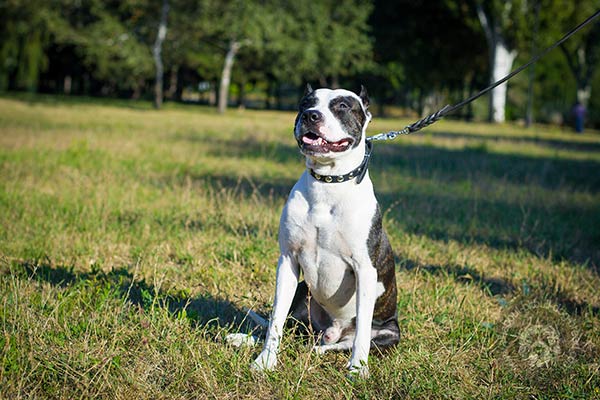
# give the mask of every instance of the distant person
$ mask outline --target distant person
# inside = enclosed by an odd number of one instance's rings
[[[575,120],[575,129],[577,133],[582,133],[584,129],[584,124],[586,112],[586,110],[585,106],[578,101],[573,108],[573,113]]]

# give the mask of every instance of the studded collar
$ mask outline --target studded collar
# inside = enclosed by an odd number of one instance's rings
[[[340,183],[349,181],[356,178],[356,184],[360,184],[364,177],[367,171],[370,158],[372,151],[372,144],[369,140],[366,143],[365,155],[363,160],[359,166],[350,172],[346,174],[342,175],[321,175],[316,173],[313,169],[309,169],[310,174],[318,181],[326,183]]]

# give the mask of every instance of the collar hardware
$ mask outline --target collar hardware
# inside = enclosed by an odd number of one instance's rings
[[[313,169],[309,169],[310,175],[318,181],[328,183],[340,183],[349,181],[356,178],[356,184],[360,184],[366,174],[372,151],[372,147],[373,145],[371,141],[366,141],[365,155],[362,162],[357,168],[346,174],[342,175],[321,175],[316,173]]]

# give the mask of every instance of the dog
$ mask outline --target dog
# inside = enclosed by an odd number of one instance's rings
[[[321,341],[313,350],[320,354],[329,351],[352,351],[348,366],[351,376],[368,377],[368,357],[371,347],[384,348],[394,346],[399,342],[400,334],[397,319],[397,290],[393,251],[382,226],[382,217],[367,170],[371,146],[366,140],[366,127],[373,117],[368,110],[369,100],[365,88],[361,87],[360,94],[341,89],[313,89],[307,85],[294,126],[294,135],[301,152],[306,158],[307,169],[293,187],[281,215],[279,231],[280,255],[277,268],[275,298],[263,350],[250,366],[257,371],[272,370],[276,364],[279,345],[285,322],[288,317],[301,322],[320,334]],[[304,280],[299,282],[301,271]]]

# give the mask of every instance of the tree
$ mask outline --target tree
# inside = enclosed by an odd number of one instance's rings
[[[154,105],[157,109],[162,106],[163,98],[163,79],[164,71],[162,57],[162,45],[165,39],[167,32],[167,21],[169,9],[169,5],[168,0],[163,0],[161,9],[160,20],[154,45],[152,50],[155,67],[155,78],[154,101]]]
[[[314,0],[308,8],[305,3],[290,1],[239,1],[218,2],[207,15],[214,15],[211,21],[220,21],[212,39],[212,43],[219,43],[225,54],[221,76],[219,107],[221,113],[225,109],[234,63],[238,58],[245,75],[260,73],[268,81],[298,84],[310,80],[317,80],[323,86],[339,86],[339,80],[363,70],[371,63],[371,43],[368,33],[368,17],[373,7],[368,3],[352,0],[333,1],[329,0]]]
[[[0,3],[0,37],[2,37],[0,44],[0,89],[25,89],[31,91],[36,91],[40,74],[47,66],[47,57],[45,53],[45,48],[48,44],[50,39],[49,22],[49,11],[47,2],[37,0],[15,0]]]
[[[448,97],[464,97],[476,87],[483,83],[481,77],[485,70],[485,41],[478,23],[474,19],[469,4],[459,1],[417,1],[405,0],[394,2],[380,0],[375,2],[375,9],[370,21],[375,37],[375,68],[369,71],[371,78],[369,85],[376,97],[393,102],[404,101],[405,106],[416,109],[421,115],[433,111],[430,107],[441,106],[450,101]]]
[[[218,112],[223,113],[227,107],[229,88],[231,80],[231,75],[235,59],[242,46],[255,46],[259,44],[260,31],[263,25],[260,21],[267,10],[260,1],[238,0],[209,0],[204,3],[205,7],[200,18],[207,29],[207,40],[224,50],[225,54],[220,79],[218,103]]]
[[[534,94],[534,90],[533,90],[535,78],[535,64],[529,67],[527,98],[527,104],[525,124],[528,129],[533,124],[534,118],[533,108]],[[534,16],[533,29],[530,41],[531,41],[531,54],[532,56],[537,53],[538,32],[539,32],[540,18],[541,1],[537,0],[534,0],[533,5],[533,12]]]
[[[139,95],[146,81],[152,77],[152,56],[147,44],[149,29],[145,29],[146,22],[141,23],[146,17],[144,1],[130,0],[112,3],[99,0],[89,0],[84,2],[76,0],[49,0],[47,14],[48,24],[53,46],[59,49],[72,49],[73,62],[78,63],[84,71],[79,78],[88,81],[99,88],[86,88],[87,93],[113,94],[127,92]],[[83,83],[89,86],[89,82]]]
[[[218,15],[206,16],[213,0],[168,0],[169,9],[168,14],[168,26],[161,49],[161,58],[164,69],[163,77],[168,77],[168,83],[159,87],[167,86],[165,96],[169,98],[180,98],[185,83],[191,84],[189,77],[199,78],[199,74],[204,79],[213,80],[214,76],[218,76],[220,66],[215,65],[215,61],[221,53],[221,47],[213,44],[215,30],[218,20]],[[146,24],[161,26],[157,16],[162,14],[162,9],[157,9],[155,0],[140,14],[147,14],[153,16]],[[141,31],[146,23],[140,20],[140,25],[136,30]],[[153,38],[155,44],[158,37],[155,29]]]
[[[309,46],[301,56],[313,61],[309,64],[305,63],[301,64],[304,68],[302,75],[312,79],[317,79],[322,86],[339,87],[339,79],[364,71],[372,65],[372,43],[368,22],[373,6],[368,2],[352,0],[346,0],[332,1],[314,1],[310,7],[303,6],[293,2],[289,6],[301,25],[299,30],[292,32],[300,35],[296,37],[300,44],[304,43]]]
[[[488,50],[490,70],[490,84],[498,81],[510,72],[518,53],[518,45],[522,40],[522,34],[525,23],[525,0],[509,0],[503,1],[492,0],[483,2],[477,1],[475,5],[476,12],[488,44]],[[493,90],[490,95],[489,108],[489,119],[493,122],[504,122],[507,93],[507,83],[504,83]]]
[[[567,62],[570,70],[577,84],[576,91],[576,97],[577,101],[587,107],[591,96],[593,78],[600,60],[600,23],[597,21],[586,29],[579,32],[577,36],[562,44],[561,48]],[[565,30],[571,28],[580,23],[586,18],[592,15],[598,9],[598,3],[590,0],[577,0],[569,3],[562,11],[567,17],[563,19],[563,26]]]

